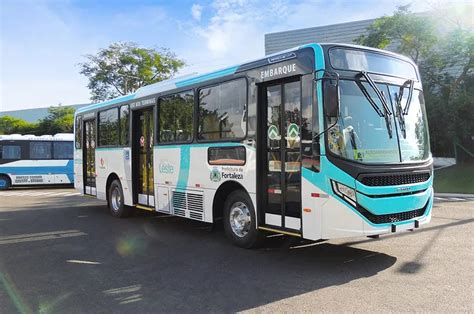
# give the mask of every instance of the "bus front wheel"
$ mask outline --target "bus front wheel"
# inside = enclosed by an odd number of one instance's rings
[[[4,175],[0,175],[0,190],[6,190],[10,188],[11,184],[10,178],[8,176]]]
[[[256,227],[256,220],[255,211],[251,200],[248,194],[241,190],[236,190],[227,196],[224,206],[224,227],[227,237],[236,245],[243,248],[252,248],[258,246],[261,238]]]
[[[110,212],[112,216],[120,218],[124,218],[130,216],[132,209],[124,204],[124,199],[123,192],[121,184],[119,180],[114,180],[111,184],[108,191],[109,195],[108,202]]]

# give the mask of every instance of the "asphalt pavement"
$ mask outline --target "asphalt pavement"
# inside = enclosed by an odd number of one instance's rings
[[[175,217],[139,212],[129,219],[118,219],[110,217],[104,202],[79,196],[73,189],[21,189],[0,192],[0,313],[78,313],[219,312],[315,312],[322,311],[339,312],[398,311],[474,312],[474,274],[473,225],[474,201],[469,199],[458,201],[436,200],[431,223],[414,232],[399,233],[383,236],[379,239],[356,238],[314,243],[284,236],[269,237],[261,249],[247,250],[234,247],[227,241],[221,228],[212,229],[206,224]]]

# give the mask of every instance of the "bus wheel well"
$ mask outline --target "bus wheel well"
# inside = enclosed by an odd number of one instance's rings
[[[213,222],[221,220],[223,216],[224,205],[227,196],[231,193],[236,190],[241,190],[248,193],[244,187],[241,184],[234,181],[227,181],[220,186],[217,190],[214,197],[213,204]]]
[[[106,187],[105,192],[106,190],[106,197],[108,203],[109,201],[109,190],[110,186],[114,180],[120,180],[117,174],[115,173],[111,173],[108,177],[106,183]]]

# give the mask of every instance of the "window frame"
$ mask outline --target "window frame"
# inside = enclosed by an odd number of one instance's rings
[[[196,89],[195,97],[196,113],[196,117],[195,121],[196,125],[195,130],[195,134],[196,142],[201,143],[209,143],[232,142],[239,142],[246,139],[248,134],[248,112],[249,100],[248,89],[249,91],[248,84],[248,78],[245,76],[238,76],[240,77],[232,78],[227,80],[223,80],[219,82],[212,84],[201,86]],[[199,122],[200,105],[199,94],[202,89],[215,87],[220,85],[234,81],[237,81],[242,79],[245,83],[245,101],[246,101],[244,109],[245,111],[245,128],[244,133],[242,137],[227,138],[216,140],[199,139],[198,133],[199,131],[199,126],[200,120]]]
[[[44,141],[40,140],[36,141],[37,140],[33,140],[31,141],[27,141],[28,143],[28,160],[54,160],[53,151],[53,141]],[[33,158],[32,154],[31,153],[31,144],[33,144],[34,143],[49,143],[50,145],[50,158]]]
[[[1,160],[15,161],[18,160],[23,160],[26,158],[23,158],[25,153],[23,149],[23,145],[22,145],[21,141],[13,141],[15,142],[5,143],[1,143],[1,145],[0,145],[2,150],[1,155]],[[6,146],[16,146],[20,147],[20,155],[19,153],[20,158],[10,159],[12,158],[5,158],[3,155],[3,148]],[[29,154],[29,151],[28,152]]]
[[[52,160],[73,160],[74,158],[74,146],[73,144],[73,149],[71,158],[56,158],[55,153],[55,144],[64,143],[70,143],[70,141],[52,141]]]
[[[208,147],[207,152],[207,162],[209,166],[216,166],[214,167],[221,166],[227,166],[242,167],[246,165],[247,163],[247,148],[243,145],[236,145],[234,146],[212,146]],[[217,150],[219,149],[243,149],[244,153],[244,157],[243,164],[235,165],[237,164],[227,163],[211,163],[210,156],[212,150]]]
[[[81,115],[77,115],[75,119],[74,132],[75,130],[74,139],[74,148],[77,149],[82,149],[82,145],[83,129],[83,119]],[[79,124],[80,131],[78,134],[78,126]]]
[[[196,112],[197,114],[196,105],[196,91],[195,87],[190,89],[187,89],[168,94],[159,96],[157,99],[156,109],[156,121],[155,125],[157,132],[155,132],[156,136],[155,142],[157,145],[161,145],[166,146],[164,145],[186,144],[190,144],[194,142],[194,139],[197,139],[196,132],[197,132],[196,123]],[[160,139],[160,102],[162,99],[186,92],[192,92],[193,94],[192,126],[191,139],[187,141],[183,141],[161,142]]]
[[[120,109],[119,111],[120,105],[116,105],[116,106],[111,107],[98,111],[97,110],[96,117],[97,124],[96,131],[96,148],[108,148],[121,147],[120,142]],[[117,122],[118,126],[117,135],[117,143],[115,144],[111,144],[101,145],[100,140],[100,130],[101,126],[100,115],[102,112],[106,112],[113,109],[117,111]]]

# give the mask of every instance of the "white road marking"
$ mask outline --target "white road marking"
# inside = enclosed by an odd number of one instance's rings
[[[88,261],[78,260],[68,260],[65,262],[72,263],[83,264],[98,265],[102,263],[98,262]]]
[[[0,245],[5,244],[9,244],[26,242],[46,240],[66,238],[69,237],[83,236],[87,234],[78,230],[64,230],[66,231],[61,231],[47,232],[27,234],[22,234],[10,236],[6,236],[0,237]]]
[[[465,201],[465,199],[463,198],[452,197],[448,199],[451,199],[449,200],[460,201]]]
[[[8,191],[4,192],[0,192],[0,196],[5,196],[9,197],[16,196],[20,196],[41,197],[48,197],[67,196],[72,196],[81,195],[81,193],[77,192],[57,192],[51,191],[47,192],[31,191]]]

